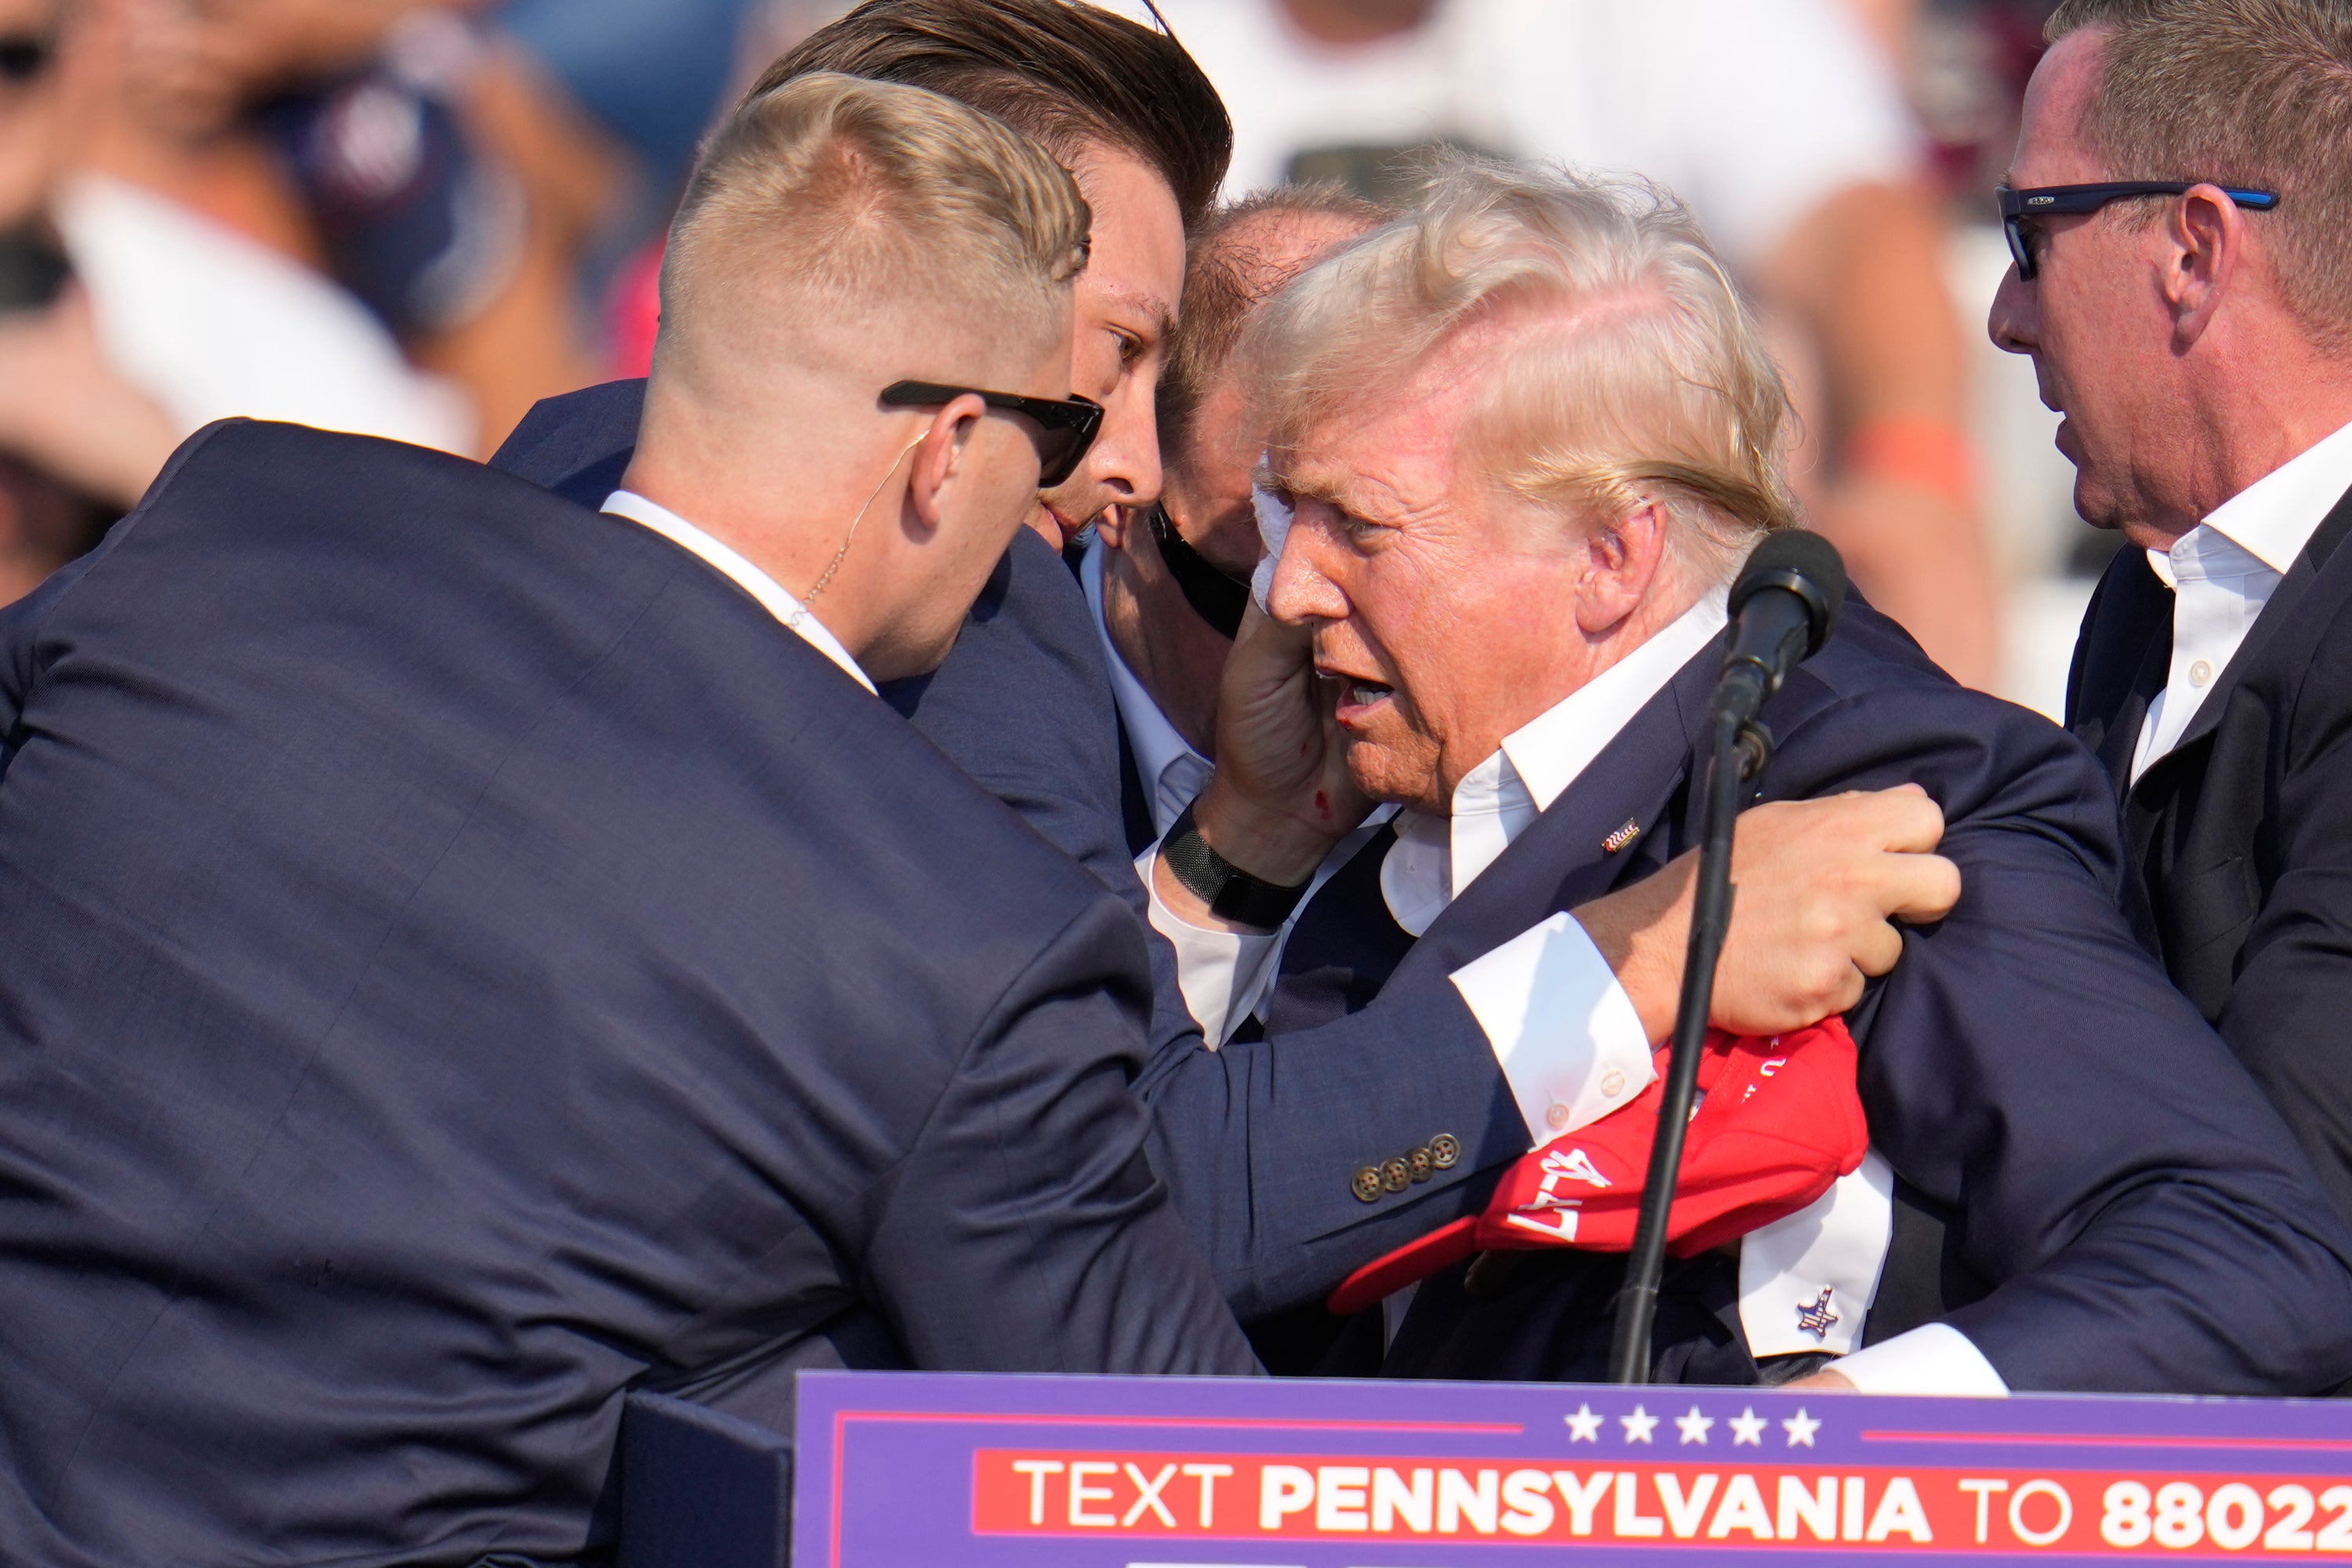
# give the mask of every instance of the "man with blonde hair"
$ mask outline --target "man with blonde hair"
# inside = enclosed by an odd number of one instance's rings
[[[1622,976],[1681,952],[1675,922],[1626,918],[1648,889],[1663,909],[1686,879],[1699,817],[1687,763],[1721,657],[1725,587],[1753,540],[1792,521],[1780,471],[1783,396],[1751,321],[1689,219],[1657,190],[1459,161],[1443,172],[1422,207],[1309,271],[1255,322],[1250,345],[1269,437],[1269,508],[1289,512],[1266,603],[1272,618],[1244,630],[1227,674],[1216,773],[1196,803],[1192,831],[1240,873],[1278,887],[1300,882],[1373,798],[1402,808],[1360,854],[1360,900],[1317,899],[1289,948],[1351,954],[1365,1021],[1412,996],[1453,992],[1488,1029],[1494,1055],[1446,1049],[1430,1072],[1484,1074],[1538,1144],[1615,1113],[1643,1089],[1672,1017]],[[1832,642],[1795,673],[1762,715],[1778,742],[1757,813],[1804,814],[1840,792],[1911,784],[1940,805],[1958,900],[1918,856],[1917,924],[1884,931],[1890,950],[1824,986],[1810,1016],[1747,1012],[1745,983],[1717,990],[1716,1024],[1769,1035],[1841,1011],[1858,1043],[1871,1154],[1818,1203],[1668,1269],[1652,1357],[1659,1379],[1731,1384],[1805,1376],[1870,1391],[1992,1394],[2031,1388],[2311,1394],[2352,1374],[2352,1240],[2256,1088],[2135,943],[2116,907],[2115,824],[2091,757],[2053,725],[1949,681],[1894,624],[1853,602]],[[1485,1255],[1422,1281],[1389,1348],[1391,1374],[1591,1379],[1603,1375],[1620,1259],[1559,1247]],[[1156,919],[1223,933],[1235,972],[1271,937],[1217,913],[1167,854],[1155,866]],[[1584,1036],[1539,1098],[1507,1089],[1496,1066],[1564,1026]],[[1789,870],[1756,855],[1736,866],[1735,921],[1776,922]],[[1355,1195],[1367,1216],[1415,1199],[1378,1166]],[[1285,956],[1276,993],[1330,986]]]
[[[1067,1372],[1250,1373],[1256,1365],[1145,1155],[1149,1118],[1127,1089],[1144,1052],[1150,979],[1133,916],[889,711],[870,683],[935,666],[1040,489],[1080,458],[1098,410],[1069,396],[1071,289],[1087,247],[1087,208],[1063,169],[1003,124],[924,90],[818,73],[754,96],[711,141],[677,221],[642,442],[601,514],[472,464],[392,443],[235,421],[200,434],[101,550],[0,619],[0,1535],[13,1562],[88,1563],[571,1562],[609,1550],[614,1443],[625,1392],[647,1385],[783,1426],[795,1367],[849,1364]]]

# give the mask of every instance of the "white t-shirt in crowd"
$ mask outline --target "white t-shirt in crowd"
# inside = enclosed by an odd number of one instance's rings
[[[163,196],[112,178],[85,174],[65,187],[55,217],[78,279],[87,290],[101,347],[110,364],[188,433],[218,418],[243,416],[382,437],[457,452],[473,450],[477,423],[465,397],[452,384],[411,367],[388,331],[354,299],[328,279]]]
[[[1920,146],[1894,72],[1840,0],[1442,0],[1430,22],[1412,32],[1363,46],[1324,46],[1296,29],[1276,0],[1160,0],[1171,26],[1219,89],[1235,124],[1235,153],[1225,191],[1234,195],[1364,158],[1345,149],[1402,149],[1449,140],[1498,154],[1648,176],[1682,195],[1734,266],[1753,268],[1821,201],[1851,184],[1901,176],[1916,168]]]

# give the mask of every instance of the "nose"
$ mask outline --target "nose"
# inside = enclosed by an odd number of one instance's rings
[[[1156,407],[1152,382],[1147,377],[1130,375],[1107,402],[1100,429],[1081,467],[1079,479],[1093,489],[1097,505],[1114,504],[1140,509],[1160,499],[1163,479],[1156,426]]]
[[[1268,611],[1279,621],[1294,626],[1318,621],[1343,621],[1351,612],[1346,593],[1325,571],[1318,559],[1326,543],[1318,520],[1312,515],[1318,509],[1310,504],[1300,507],[1284,542],[1268,592]]]
[[[1989,312],[1987,329],[1993,345],[2012,353],[2032,353],[2038,347],[2038,293],[2035,286],[2021,279],[2013,261],[1997,289]]]

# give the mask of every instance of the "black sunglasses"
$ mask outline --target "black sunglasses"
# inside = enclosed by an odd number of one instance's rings
[[[31,35],[0,36],[0,81],[19,85],[31,82],[45,70],[54,57],[54,47],[49,39]]]
[[[2121,182],[2011,189],[2004,185],[1996,189],[2006,239],[2021,280],[2032,280],[2037,269],[2022,225],[2023,219],[2053,216],[2076,216],[2093,213],[2115,200],[2138,196],[2183,195],[2202,182]],[[2235,205],[2259,212],[2275,207],[2278,199],[2274,192],[2221,187]]]
[[[940,405],[964,395],[978,396],[988,407],[1021,415],[1033,424],[1032,438],[1039,459],[1038,489],[1050,489],[1068,479],[1090,447],[1099,427],[1104,409],[1083,396],[1062,400],[1040,399],[979,389],[908,380],[895,383],[879,394],[882,404],[896,407]]]
[[[1203,622],[1229,639],[1235,638],[1251,596],[1249,579],[1234,577],[1199,553],[1178,531],[1162,505],[1156,502],[1148,510],[1148,522],[1162,560],[1191,608]]]

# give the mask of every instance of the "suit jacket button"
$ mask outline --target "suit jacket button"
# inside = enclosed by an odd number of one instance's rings
[[[1428,1145],[1432,1163],[1437,1170],[1450,1169],[1459,1161],[1461,1151],[1458,1142],[1452,1134],[1441,1133],[1433,1138]]]
[[[1368,1166],[1359,1170],[1351,1179],[1350,1190],[1359,1200],[1365,1203],[1373,1203],[1381,1195],[1382,1183],[1380,1172],[1372,1167]]]
[[[1410,1166],[1402,1157],[1393,1157],[1382,1163],[1379,1170],[1379,1177],[1381,1185],[1390,1193],[1399,1193],[1407,1189],[1412,1182]]]
[[[1429,1180],[1435,1169],[1432,1153],[1427,1146],[1422,1146],[1410,1151],[1405,1157],[1412,1182],[1418,1184]]]

